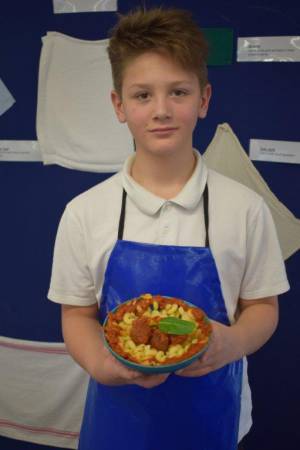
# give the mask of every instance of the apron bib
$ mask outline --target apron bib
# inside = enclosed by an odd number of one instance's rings
[[[240,411],[242,376],[242,360],[238,360],[202,377],[186,378],[171,374],[164,383],[151,389],[146,389],[135,385],[112,387],[90,380],[79,442],[79,450],[237,450],[237,445]],[[211,319],[229,326],[229,321],[221,289],[219,277],[213,256],[209,247],[208,222],[208,190],[206,185],[204,193],[204,214],[206,230],[206,247],[193,247],[146,244],[122,240],[125,218],[126,194],[123,190],[123,195],[118,238],[109,259],[105,275],[100,311],[101,324],[108,312],[122,302],[145,293],[165,295],[184,299],[202,308]]]

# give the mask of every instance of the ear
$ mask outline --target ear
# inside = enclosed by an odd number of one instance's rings
[[[201,101],[200,101],[198,117],[201,119],[205,118],[206,117],[209,105],[212,92],[212,89],[210,84],[208,84],[202,89],[201,94]]]
[[[118,93],[114,90],[111,93],[111,100],[115,110],[119,122],[124,123],[126,122],[126,117],[124,112],[123,103],[121,98]]]

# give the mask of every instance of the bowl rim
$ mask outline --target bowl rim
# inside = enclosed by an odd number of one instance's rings
[[[108,349],[119,361],[124,362],[125,366],[130,366],[131,368],[142,369],[140,368],[146,369],[150,371],[153,370],[153,371],[164,368],[165,369],[177,367],[183,363],[193,362],[193,360],[202,355],[207,349],[210,343],[211,337],[211,332],[209,336],[208,335],[208,340],[205,346],[198,352],[188,358],[182,360],[174,363],[168,364],[162,364],[154,366],[146,365],[139,363],[137,363],[123,357],[113,350],[106,338],[104,330],[105,325],[108,319],[108,314],[107,314],[102,325],[103,330],[104,344]],[[153,296],[158,295],[164,298],[175,298],[182,301],[187,304],[191,306],[202,310],[204,314],[204,320],[211,324],[211,322],[206,313],[202,308],[192,303],[182,299],[175,297],[157,294],[151,295]],[[115,312],[120,306],[132,301],[141,297],[146,294],[142,294],[138,297],[135,297],[127,300],[114,307],[109,313]]]

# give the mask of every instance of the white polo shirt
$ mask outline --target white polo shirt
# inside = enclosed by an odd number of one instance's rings
[[[127,192],[126,214],[123,239],[140,242],[168,245],[191,246],[205,246],[205,231],[202,194],[207,181],[209,194],[209,235],[211,249],[216,263],[229,320],[233,322],[239,298],[254,299],[281,294],[289,289],[284,265],[272,217],[266,205],[261,197],[246,187],[206,167],[199,153],[195,151],[197,162],[194,172],[184,187],[177,196],[170,200],[159,198],[134,181],[130,174],[130,169],[135,156],[130,156],[125,163],[122,171],[78,196],[67,205],[59,226],[55,246],[51,281],[48,297],[52,301],[64,304],[83,306],[101,302],[101,294],[106,265],[117,238],[123,186]],[[245,358],[239,438],[241,439],[249,430],[251,425],[251,398],[247,377],[246,362]]]

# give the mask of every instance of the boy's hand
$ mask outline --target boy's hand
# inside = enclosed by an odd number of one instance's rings
[[[167,378],[169,374],[148,375],[128,368],[117,360],[109,351],[104,344],[103,330],[98,321],[98,306],[96,303],[89,306],[83,307],[68,305],[62,305],[62,319],[64,339],[68,350],[70,354],[80,366],[84,369],[97,381],[103,384],[111,386],[135,384],[145,388],[152,388],[164,382]]]
[[[205,375],[224,366],[225,365],[239,359],[256,351],[267,342],[275,330],[278,322],[278,301],[276,296],[257,299],[239,299],[239,313],[238,318],[234,325],[230,326],[226,326],[218,322],[212,321],[213,328],[211,342],[207,351],[200,359],[184,369],[176,372],[177,375],[192,377]]]
[[[238,347],[234,332],[232,327],[226,326],[218,322],[212,321],[212,335],[210,344],[207,351],[205,352],[203,356],[196,361],[185,368],[176,372],[176,375],[191,377],[195,377],[205,375],[224,366],[225,365],[242,357],[241,351]]]
[[[116,359],[109,351],[106,347],[103,347],[103,358],[100,364],[98,364],[93,377],[99,382],[106,385],[113,386],[135,384],[145,388],[151,388],[157,386],[165,381],[170,374],[164,374],[148,375],[128,368]]]

